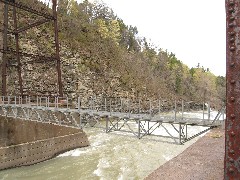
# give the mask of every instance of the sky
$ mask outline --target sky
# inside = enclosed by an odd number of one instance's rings
[[[225,24],[226,24],[225,17],[225,0],[100,0],[109,6],[119,18],[123,19],[124,23],[128,25],[136,26],[140,37],[145,37],[155,45],[169,52],[173,52],[179,60],[190,67],[195,67],[199,64],[205,68],[209,68],[215,75],[220,75],[225,76],[226,70],[226,37],[225,33],[226,29]]]

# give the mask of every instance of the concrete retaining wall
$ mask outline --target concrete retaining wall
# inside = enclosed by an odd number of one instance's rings
[[[45,123],[30,121],[16,119],[10,118],[4,118],[0,117],[0,137],[2,143],[2,147],[0,147],[0,170],[3,169],[21,166],[34,164],[51,158],[63,152],[76,148],[88,146],[89,144],[86,134],[82,130]],[[10,146],[7,142],[7,139],[11,141]],[[39,132],[44,129],[42,133]],[[6,128],[6,130],[3,129]]]

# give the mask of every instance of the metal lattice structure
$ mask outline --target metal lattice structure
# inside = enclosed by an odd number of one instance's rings
[[[3,46],[0,50],[3,54],[1,66],[2,74],[2,95],[6,95],[8,94],[7,90],[8,86],[7,80],[8,72],[7,70],[12,66],[15,66],[17,72],[20,95],[29,95],[24,93],[23,89],[22,66],[22,59],[27,57],[28,61],[25,63],[30,63],[37,66],[36,63],[44,64],[51,63],[56,66],[58,90],[57,93],[59,96],[63,96],[63,90],[61,76],[60,58],[59,53],[58,29],[57,18],[57,0],[51,0],[52,6],[52,10],[48,6],[44,7],[36,7],[31,4],[27,5],[19,0],[0,0],[0,4],[4,4],[3,21],[3,29],[0,30],[3,34]],[[28,30],[44,24],[46,23],[52,23],[54,33],[54,45],[55,53],[50,56],[46,56],[43,52],[43,55],[37,54],[32,54],[28,52],[24,52],[20,50],[19,41],[19,37],[21,33],[26,33]],[[23,12],[25,12],[35,16],[35,17],[31,19],[34,22],[27,22],[23,25],[19,26],[18,18],[23,15]],[[9,36],[14,36],[15,44],[14,48],[9,47]],[[9,15],[13,15],[10,17],[13,22],[13,29],[9,29],[10,19]],[[11,62],[11,58],[8,56],[14,57],[14,63]],[[31,3],[40,3],[37,1],[31,1]],[[50,14],[49,10],[53,11]],[[10,14],[10,9],[12,11]],[[19,12],[22,11],[22,13]]]
[[[106,98],[102,100],[100,104],[93,99],[86,105],[79,96],[76,100],[67,98],[51,97],[26,97],[24,98],[15,96],[13,97],[8,96],[4,97],[0,97],[0,116],[17,118],[25,120],[54,123],[55,124],[77,128],[85,128],[89,127],[102,128],[107,133],[113,132],[122,133],[126,133],[135,136],[139,139],[149,136],[153,136],[168,139],[163,141],[178,144],[183,144],[204,133],[213,128],[222,126],[223,121],[224,119],[225,107],[222,107],[218,112],[218,114],[210,117],[210,110],[208,113],[208,118],[204,119],[204,116],[191,118],[186,113],[188,109],[184,110],[184,101],[180,112],[175,101],[175,105],[174,110],[167,113],[162,111],[161,104],[157,107],[153,107],[153,102],[147,102],[148,106],[145,110],[139,108],[138,103],[134,105],[133,102],[128,99],[120,99]]]
[[[149,106],[147,111],[137,110],[133,107],[134,103],[128,100],[121,99],[121,101],[114,100],[111,98],[107,99],[103,99],[101,104],[96,103],[93,99],[89,104],[83,104],[80,97],[78,97],[77,101],[69,98],[49,97],[12,97],[8,96],[6,97],[0,97],[0,116],[17,118],[25,120],[35,120],[41,122],[49,122],[58,124],[63,126],[67,126],[77,128],[95,127],[104,129],[106,133],[115,132],[121,132],[128,133],[135,136],[140,139],[150,135],[170,139],[164,142],[183,144],[213,128],[221,126],[223,122],[225,109],[224,108],[220,109],[217,115],[211,118],[209,113],[207,119],[204,119],[204,116],[200,118],[191,118],[184,114],[184,103],[182,102],[181,112],[178,112],[176,101],[173,113],[165,114],[161,109],[161,103],[158,108],[152,106],[153,104],[148,102]],[[191,130],[194,128],[194,132]]]

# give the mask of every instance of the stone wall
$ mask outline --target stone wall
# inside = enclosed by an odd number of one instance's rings
[[[47,123],[38,123],[40,122],[22,120],[10,118],[0,117],[0,170],[3,169],[33,164],[52,158],[61,153],[72,149],[82,147],[89,146],[89,143],[86,134],[81,130],[73,128],[60,126]]]

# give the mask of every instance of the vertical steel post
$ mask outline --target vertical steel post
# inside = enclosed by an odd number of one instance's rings
[[[240,93],[239,95],[240,87],[240,83],[239,79],[240,75],[240,47],[239,43],[240,31],[240,23],[239,19],[240,9],[240,0],[226,0],[226,43],[226,69],[227,89],[226,93],[227,97],[226,110],[225,133],[225,150],[224,173],[224,180],[233,179],[240,179],[240,153],[239,149],[240,135]]]
[[[175,99],[175,101],[174,114],[174,121],[176,121],[177,106],[176,101]]]
[[[107,116],[106,119],[106,133],[110,132],[108,131],[109,127],[109,121],[108,123],[109,119],[109,116]]]
[[[204,112],[205,114],[204,109],[205,103],[203,101],[203,121],[204,119]]]
[[[6,54],[7,48],[7,40],[8,36],[7,38],[8,28],[8,6],[7,2],[4,6],[4,23],[3,40],[3,50],[4,50],[2,58],[2,95],[5,96],[7,95],[7,52]]]
[[[161,110],[161,100],[158,101],[159,105],[159,109],[157,110],[160,112],[158,112],[160,116]]]
[[[141,133],[140,124],[140,118],[138,121],[138,139],[142,138],[141,137]]]
[[[149,111],[150,115],[150,120],[152,117],[152,104],[150,99],[150,105],[149,103],[150,108],[149,110],[150,112]]]
[[[128,116],[130,119],[130,112],[131,114],[130,110],[131,112],[130,107],[130,98],[128,101]]]
[[[38,106],[38,95],[37,97],[37,108]]]
[[[67,109],[69,105],[68,104],[68,97],[66,97],[66,102],[67,100],[66,104],[67,102]]]
[[[19,51],[19,34],[17,33],[15,34],[16,50],[16,55],[18,66],[17,68],[18,74],[19,85],[20,91],[21,96],[23,96],[23,86],[21,72],[21,65]],[[18,27],[17,22],[16,9],[14,5],[13,8],[13,18],[14,24],[14,28],[16,31]]]
[[[57,66],[58,80],[59,92],[59,96],[62,97],[63,97],[63,89],[61,75],[61,69],[60,54],[59,55],[60,50],[59,46],[58,31],[57,14],[57,0],[52,0],[52,7],[54,19],[54,24],[55,40],[56,56]]]
[[[149,120],[147,121],[148,123],[147,122],[148,128],[147,135],[150,135],[150,121]]]
[[[49,96],[47,97],[48,109],[50,106],[50,97]],[[29,98],[30,98],[30,97],[29,96]]]
[[[187,135],[188,131],[187,130],[187,123],[185,126],[185,138],[186,140],[188,136]]]
[[[104,101],[105,105],[105,111],[107,111],[107,102],[106,98],[104,99],[105,103]]]
[[[182,126],[180,122],[179,125],[179,144],[182,144]]]
[[[138,114],[140,114],[141,110],[140,98],[138,101]]]
[[[121,108],[120,112],[122,112],[123,106],[122,98],[120,98]]]
[[[182,99],[182,120],[183,122],[184,110],[184,101]]]
[[[79,96],[78,99],[78,104],[77,102],[78,106],[79,120],[79,125],[82,130],[82,119],[80,111],[82,110],[80,110],[81,108],[81,100]]]
[[[77,107],[79,113],[80,110],[80,97],[78,97],[77,102]]]
[[[210,103],[208,101],[208,120],[210,120]]]
[[[56,100],[56,106],[58,110],[59,104],[59,97],[57,97]]]
[[[112,114],[112,104],[111,99],[110,97],[110,103],[109,101],[110,104],[110,108],[109,106],[110,110],[110,117]]]

